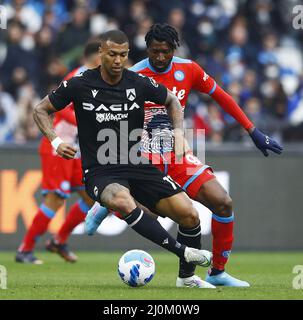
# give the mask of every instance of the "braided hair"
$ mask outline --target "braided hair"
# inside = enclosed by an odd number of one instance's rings
[[[157,23],[153,25],[152,25],[150,29],[147,33],[145,37],[145,41],[148,48],[152,41],[152,40],[156,40],[162,42],[162,41],[166,41],[172,49],[176,49],[180,44],[179,43],[179,38],[178,33],[175,28],[165,23],[163,24]]]

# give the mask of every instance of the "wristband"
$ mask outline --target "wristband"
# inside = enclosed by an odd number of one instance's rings
[[[52,140],[51,144],[53,148],[57,151],[58,148],[61,143],[65,143],[64,142],[60,137],[57,137],[53,140]]]

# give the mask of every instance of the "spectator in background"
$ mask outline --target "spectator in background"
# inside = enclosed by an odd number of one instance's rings
[[[185,16],[185,12],[182,8],[178,7],[171,9],[168,16],[168,24],[169,24],[175,28],[180,36],[180,45],[176,50],[175,54],[176,56],[189,57],[190,54],[189,49],[184,39],[185,30],[184,29],[186,19]]]
[[[67,9],[66,5],[66,1],[54,0],[46,0],[42,1],[31,1],[31,5],[35,10],[43,19],[43,24],[47,25],[55,30],[59,30],[62,25],[66,23],[67,23],[70,18],[70,15]]]
[[[130,57],[133,61],[137,61],[142,59],[145,58],[146,54],[146,50],[145,35],[153,23],[152,19],[149,17],[147,17],[143,19],[138,23],[138,27],[136,31],[136,32],[132,38],[131,44],[131,48]]]
[[[26,30],[29,34],[33,34],[39,31],[41,27],[42,23],[42,19],[40,15],[38,13],[28,1],[24,0],[13,0],[6,4],[7,17],[9,21],[10,20],[12,19],[19,22],[23,25],[25,26]]]
[[[39,130],[35,124],[32,116],[34,107],[41,99],[37,96],[33,86],[31,83],[27,83],[22,86],[19,95],[17,102],[18,108],[18,124],[15,135],[15,139],[16,143],[23,144],[26,142],[34,141],[38,141],[41,136]]]
[[[8,93],[3,91],[3,87],[1,83],[0,84],[0,145],[3,144],[8,143],[13,141],[14,133],[16,127],[17,119],[18,114],[16,108],[16,104],[12,96]]]
[[[56,86],[69,70],[79,64],[83,44],[90,37],[112,29],[121,28],[128,34],[131,42],[130,65],[145,57],[143,35],[153,22],[170,22],[180,33],[182,43],[176,55],[195,60],[209,71],[225,89],[237,91],[238,101],[243,107],[259,104],[259,114],[266,119],[268,128],[263,129],[287,140],[302,140],[300,132],[302,120],[303,53],[303,38],[300,31],[294,30],[291,26],[291,11],[294,5],[300,4],[300,0],[258,0],[254,1],[242,0],[177,0],[173,1],[153,0],[44,0],[5,0],[4,4],[8,10],[9,18],[8,31],[0,33],[0,80],[4,87],[4,91],[10,93],[17,102],[24,86],[30,84],[35,96],[42,96],[52,88]],[[221,116],[223,129],[215,132],[222,137],[211,138],[211,128],[206,115],[211,102],[196,94],[191,94],[188,101],[189,105],[185,115],[187,125],[195,124],[196,128],[206,128],[208,141],[245,141],[241,128],[226,115]],[[276,96],[271,97],[271,90]],[[23,137],[36,135],[26,134]]]
[[[36,79],[37,74],[36,73],[37,70],[35,57],[31,51],[25,50],[23,41],[25,34],[25,28],[23,24],[17,21],[13,20],[8,23],[7,38],[6,53],[2,64],[0,67],[0,78],[3,84],[7,84],[13,72],[16,67],[20,67],[24,68],[31,77],[32,80]]]
[[[57,54],[61,56],[64,54],[70,56],[74,54],[75,50],[82,52],[83,44],[86,43],[90,35],[89,30],[89,13],[85,6],[78,6],[73,9],[71,22],[64,26],[62,30],[59,32],[56,44]]]

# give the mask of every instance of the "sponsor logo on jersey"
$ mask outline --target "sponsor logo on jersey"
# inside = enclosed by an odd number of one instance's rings
[[[118,121],[123,120],[128,118],[128,114],[124,114],[118,113],[120,114],[104,113],[96,113],[96,119],[99,123],[111,121]]]
[[[99,90],[91,90],[92,92],[93,97],[95,98],[98,93]]]
[[[131,101],[134,101],[136,97],[136,93],[135,88],[131,88],[133,89],[126,89],[126,94],[127,98]]]
[[[174,78],[178,81],[183,81],[185,77],[185,75],[183,71],[179,70],[178,70],[174,72]]]
[[[131,111],[135,109],[140,109],[140,106],[135,102],[130,105],[128,103],[118,104],[114,104],[107,106],[106,106],[103,104],[101,104],[97,107],[95,107],[92,103],[88,103],[84,102],[82,104],[83,109],[89,111],[94,111],[98,112],[102,111],[109,112],[109,111],[116,112],[127,111]]]

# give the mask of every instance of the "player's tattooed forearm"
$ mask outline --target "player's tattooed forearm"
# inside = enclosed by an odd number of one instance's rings
[[[52,114],[54,111],[52,107],[49,107],[49,102],[48,98],[44,98],[34,109],[33,116],[34,120],[42,133],[51,141],[56,138],[56,134],[53,128],[53,118]]]

